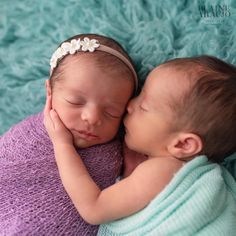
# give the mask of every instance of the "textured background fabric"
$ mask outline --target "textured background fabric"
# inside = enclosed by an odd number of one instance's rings
[[[236,64],[236,29],[235,25],[236,19],[235,12],[236,0],[214,0],[198,1],[187,0],[177,1],[169,0],[163,1],[159,0],[135,0],[131,1],[123,0],[56,0],[52,1],[44,0],[37,1],[33,0],[1,0],[0,5],[0,135],[11,126],[29,115],[40,111],[43,107],[45,99],[44,81],[49,77],[49,62],[51,55],[59,43],[69,37],[79,33],[98,33],[113,37],[117,40],[127,49],[134,61],[141,79],[144,80],[147,73],[155,66],[170,58],[208,54],[216,56],[231,63]]]

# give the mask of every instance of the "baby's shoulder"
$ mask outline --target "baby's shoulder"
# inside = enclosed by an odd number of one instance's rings
[[[157,170],[162,172],[163,171],[170,171],[178,169],[182,167],[183,166],[183,162],[177,159],[170,157],[154,157],[156,158],[152,158],[148,159],[140,164],[138,167],[141,169],[143,169],[145,171]]]
[[[152,158],[145,161],[140,164],[132,173],[129,177],[132,183],[136,190],[139,189],[140,192],[145,192],[144,199],[148,200],[152,199],[164,189],[173,178],[177,171],[181,168],[182,164],[177,161],[169,159],[167,158],[169,157],[161,158],[157,157],[159,158]]]
[[[148,159],[140,164],[134,171],[133,174],[136,178],[140,180],[141,178],[144,182],[148,181],[152,180],[154,184],[155,182],[160,183],[158,182],[168,183],[173,177],[181,168],[183,164],[181,161],[173,159],[168,157],[161,158],[157,157],[159,158],[154,158]]]

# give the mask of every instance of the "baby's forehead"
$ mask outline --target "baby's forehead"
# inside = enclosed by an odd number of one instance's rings
[[[187,85],[187,86],[195,84],[195,83],[200,76],[206,73],[206,71],[202,66],[195,63],[189,62],[186,63],[183,62],[179,63],[165,63],[160,65],[153,69],[153,70],[150,74],[150,75],[155,74],[155,76],[160,77],[161,77],[166,80],[166,79],[171,83],[180,83],[183,85],[181,86]]]
[[[168,100],[177,100],[181,98],[187,92],[191,89],[192,85],[192,81],[193,80],[189,79],[189,75],[186,71],[182,70],[179,69],[169,65],[162,65],[158,66],[149,74],[145,88],[146,91],[151,93],[154,94],[158,94],[158,96],[164,98]]]
[[[203,73],[207,72],[207,68],[204,66],[198,63],[191,60],[181,60],[182,59],[178,60],[168,61],[167,62],[160,65],[155,68],[162,68],[171,73],[176,73],[176,75],[182,75],[186,77],[186,75],[189,79],[196,78],[199,73]]]
[[[148,77],[155,78],[156,82],[163,81],[171,83],[180,83],[184,81],[188,76],[189,72],[188,74],[184,69],[177,68],[173,66],[167,65],[160,65],[158,66],[152,70],[148,76]]]
[[[95,64],[96,60],[96,56],[95,55],[91,55],[87,53],[80,52],[78,53],[73,55],[69,55],[62,60],[64,60],[62,65],[64,65],[64,69],[68,68],[75,63],[76,63],[78,67],[78,65],[84,66],[83,65]]]
[[[122,67],[117,65],[113,62],[117,59],[111,60],[108,58],[103,58],[102,53],[104,52],[96,52],[98,51],[91,53],[86,53],[80,52],[74,55],[68,55],[60,66],[62,71],[66,74],[70,74],[73,70],[78,70],[76,71],[84,70],[89,73],[89,72],[93,67],[97,70],[99,74],[103,74],[112,75],[111,77],[121,77],[125,76],[125,77],[129,76],[123,69],[123,67],[127,68],[122,63]]]

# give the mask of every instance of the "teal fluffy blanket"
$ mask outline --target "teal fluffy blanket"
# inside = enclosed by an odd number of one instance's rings
[[[206,54],[216,56],[231,63],[236,64],[236,16],[235,11],[236,7],[235,0],[189,0],[179,1],[167,0],[163,1],[153,0],[135,0],[131,1],[123,0],[42,0],[38,1],[32,0],[0,0],[0,135],[27,116],[42,111],[45,99],[44,81],[49,77],[49,61],[52,54],[58,45],[67,38],[80,33],[97,33],[106,35],[115,39],[125,47],[134,61],[139,76],[143,82],[148,72],[157,65],[171,58],[191,56]]]
[[[116,236],[120,235],[133,236],[155,235],[168,236],[188,236],[192,235],[211,236],[236,236],[236,182],[226,169],[220,165],[209,162],[205,156],[200,156],[188,163],[177,173],[173,179],[159,195],[145,208],[139,212],[127,218],[116,221],[105,225],[101,225],[98,236]]]

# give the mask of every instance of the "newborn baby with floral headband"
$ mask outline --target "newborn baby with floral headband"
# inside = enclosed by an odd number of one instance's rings
[[[46,82],[47,97],[51,97],[53,108],[57,111],[66,127],[71,131],[75,146],[91,176],[98,186],[103,189],[113,184],[120,173],[122,161],[122,146],[117,135],[127,104],[137,87],[137,77],[130,58],[124,50],[115,40],[99,35],[78,35],[65,41],[54,53],[50,62],[51,67],[50,80]],[[64,189],[61,182],[55,160],[52,143],[43,124],[43,112],[29,117],[13,127],[0,138],[0,235],[96,235],[98,227],[87,224],[80,216]]]

